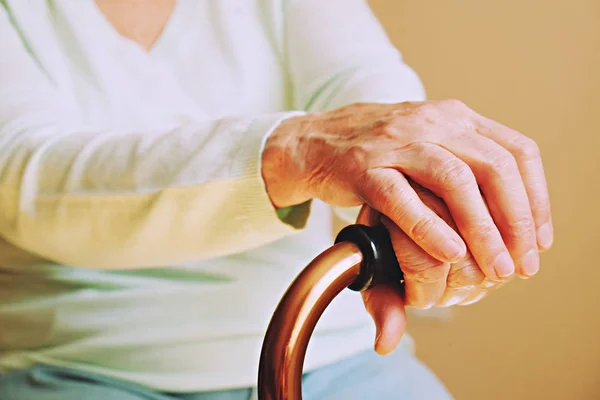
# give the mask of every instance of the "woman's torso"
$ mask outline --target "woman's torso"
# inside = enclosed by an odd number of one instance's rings
[[[270,314],[287,285],[304,265],[331,243],[330,208],[316,200],[307,228],[301,233],[252,251],[218,259],[139,270],[107,271],[60,265],[25,252],[0,239],[0,327],[0,372],[40,362],[92,370],[165,390],[208,390],[254,383],[260,345]],[[7,1],[9,10],[31,52],[61,93],[62,99],[75,109],[85,123],[98,128],[165,129],[179,121],[213,119],[223,116],[275,112],[289,109],[289,88],[283,56],[277,1],[179,1],[164,30],[149,52],[118,34],[92,1]],[[370,346],[373,332],[359,295],[345,292],[327,312],[316,333],[308,357],[308,367],[330,362]]]

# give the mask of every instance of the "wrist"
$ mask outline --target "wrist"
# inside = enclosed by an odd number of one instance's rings
[[[298,116],[283,120],[266,140],[261,159],[262,167],[262,175],[270,200],[277,209],[305,203],[313,197],[308,191],[310,178],[305,166],[302,155],[302,135],[309,116]]]

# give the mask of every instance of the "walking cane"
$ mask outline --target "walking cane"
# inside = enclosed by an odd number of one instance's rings
[[[288,288],[272,315],[263,343],[260,359],[258,382],[258,400],[302,400],[301,384],[304,360],[309,339],[322,313],[338,294],[346,288],[356,291],[363,291],[381,283],[397,283],[400,287],[403,276],[395,256],[387,230],[379,221],[379,214],[368,206],[363,206],[357,220],[357,224],[348,226],[340,231],[334,245],[315,258],[296,278]]]

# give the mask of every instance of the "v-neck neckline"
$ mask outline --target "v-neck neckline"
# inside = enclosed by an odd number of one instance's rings
[[[172,11],[161,32],[149,49],[144,48],[140,43],[121,34],[110,21],[102,11],[94,0],[90,0],[95,11],[108,32],[119,42],[135,48],[142,52],[148,57],[152,57],[161,53],[169,47],[169,43],[172,42],[179,32],[184,28],[184,24],[181,17],[186,14],[185,8],[191,4],[188,0],[176,0]]]

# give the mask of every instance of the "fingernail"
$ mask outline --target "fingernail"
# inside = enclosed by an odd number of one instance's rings
[[[441,250],[444,255],[450,262],[457,261],[463,256],[463,246],[459,243],[453,240],[448,240],[443,243]]]
[[[515,268],[514,263],[509,253],[504,252],[497,256],[494,262],[494,269],[497,275],[501,278],[505,278],[510,276],[515,273]]]
[[[533,276],[538,272],[539,268],[539,253],[535,250],[531,250],[522,257],[521,262],[521,267],[522,273],[528,276]]]
[[[552,226],[550,222],[548,222],[540,227],[537,231],[537,237],[538,245],[543,249],[547,249],[551,247],[553,240],[553,231]]]

